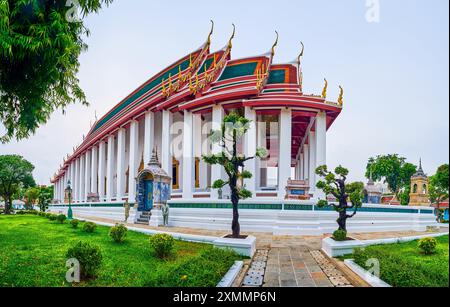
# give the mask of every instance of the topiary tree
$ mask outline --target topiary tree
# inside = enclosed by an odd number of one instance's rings
[[[350,185],[346,185],[347,176],[349,172],[346,168],[339,166],[335,169],[334,173],[329,171],[328,170],[326,165],[316,168],[316,174],[325,179],[317,182],[317,188],[323,190],[326,195],[332,194],[337,200],[339,204],[330,203],[326,200],[319,200],[318,205],[321,208],[331,205],[339,215],[337,222],[340,230],[347,232],[347,226],[346,228],[347,219],[354,217],[356,214],[358,209],[362,206],[363,194],[363,190],[361,189],[361,185],[356,184]],[[353,214],[348,214],[347,210],[353,209]]]
[[[243,186],[238,186],[239,180],[251,179],[253,175],[248,171],[244,170],[245,166],[245,162],[257,158],[263,158],[267,157],[267,150],[263,148],[257,148],[255,157],[247,157],[238,151],[238,142],[245,134],[249,129],[251,121],[235,112],[232,112],[224,118],[222,125],[220,130],[213,131],[209,137],[212,143],[219,144],[223,148],[221,152],[217,154],[205,155],[202,157],[205,162],[211,165],[222,165],[228,177],[228,180],[219,179],[214,182],[212,188],[215,189],[221,189],[227,185],[230,187],[231,195],[231,200],[233,208],[232,233],[233,238],[240,238],[240,233],[239,214],[238,210],[239,200],[252,197],[252,193]]]

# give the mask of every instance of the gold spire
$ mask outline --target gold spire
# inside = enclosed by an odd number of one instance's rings
[[[232,27],[233,25],[233,30],[232,35],[229,40],[228,44],[228,48],[231,49],[232,47],[232,40],[234,39],[236,30],[235,24],[233,22]]]
[[[343,100],[344,94],[344,90],[342,86],[339,86],[340,92],[338,100],[339,107],[340,106],[342,107],[344,102]]]
[[[328,82],[326,78],[324,78],[325,83],[324,86],[323,90],[322,91],[322,98],[326,99],[327,98],[327,94]]]
[[[300,42],[302,48],[300,53],[297,59],[297,62],[300,67],[301,61],[302,56],[303,58],[304,52],[304,46],[303,42]]]
[[[276,31],[275,30],[276,36],[276,40],[272,47],[271,52],[271,56],[274,57],[275,53],[275,49],[278,44],[279,36],[278,32]]]
[[[209,20],[211,21],[211,29],[209,35],[208,34],[207,44],[208,48],[211,44],[211,38],[214,31],[214,22],[213,20]]]

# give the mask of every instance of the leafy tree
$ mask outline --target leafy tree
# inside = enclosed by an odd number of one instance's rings
[[[347,219],[355,216],[358,209],[362,206],[363,194],[363,185],[356,183],[346,185],[347,176],[349,172],[346,168],[339,166],[335,169],[334,173],[328,170],[327,165],[316,168],[316,174],[325,179],[317,182],[316,187],[324,191],[325,195],[331,194],[338,200],[338,204],[330,203],[326,200],[319,200],[318,205],[321,208],[331,205],[339,215],[337,222],[340,230],[347,232],[347,226],[346,228]],[[353,213],[348,215],[347,211],[347,210],[353,209]]]
[[[445,164],[440,166],[437,170],[435,175],[431,176],[429,179],[429,191],[430,199],[433,204],[439,204],[444,200],[449,197],[449,164]]]
[[[90,33],[81,20],[76,20],[76,4],[81,17],[100,10],[103,4],[108,5],[113,0],[80,0],[74,1],[56,0],[0,0],[0,120],[6,128],[6,134],[0,138],[0,142],[9,142],[12,138],[21,139],[26,138],[36,130],[40,124],[46,123],[53,111],[60,109],[64,111],[69,104],[80,102],[87,105],[86,96],[79,85],[79,81],[76,76],[79,68],[78,58],[82,51],[86,50],[87,46],[83,41],[82,37]]]
[[[31,187],[26,190],[24,200],[25,198],[25,205],[28,211],[33,209],[33,206],[37,201],[39,197],[41,191],[39,187]]]
[[[370,158],[367,165],[366,172],[366,177],[376,181],[384,180],[384,182],[388,184],[389,189],[400,199],[399,193],[403,190],[403,192],[410,187],[411,178],[417,170],[417,166],[406,162],[406,159],[395,154],[389,155],[380,155],[375,158]],[[407,204],[409,201],[409,193],[404,193],[406,196]]]
[[[365,186],[363,182],[351,182],[353,183],[346,184],[346,190],[349,195],[355,191],[363,191]]]
[[[228,177],[227,181],[220,179],[214,182],[212,188],[217,189],[221,189],[227,185],[231,188],[231,200],[233,207],[232,234],[233,238],[239,238],[240,231],[238,205],[240,199],[246,199],[252,197],[252,193],[243,186],[238,186],[238,181],[252,178],[253,174],[248,171],[244,170],[245,162],[257,158],[263,158],[267,157],[267,150],[263,148],[257,148],[255,157],[246,157],[242,154],[238,152],[237,143],[245,134],[249,129],[251,121],[236,113],[232,112],[224,118],[222,125],[220,130],[213,131],[209,137],[212,143],[220,144],[222,151],[217,154],[206,155],[202,157],[205,162],[211,165],[222,165]]]
[[[26,183],[35,182],[32,178],[32,173],[34,169],[33,165],[22,157],[18,155],[4,155],[0,157],[0,196],[4,199],[5,203],[5,214],[10,214],[12,203],[12,198],[15,193],[20,189],[20,187]]]
[[[38,203],[41,212],[45,212],[48,208],[48,206],[51,202],[53,198],[53,193],[54,187],[52,186],[42,186],[41,188],[40,186],[40,191],[38,199]]]

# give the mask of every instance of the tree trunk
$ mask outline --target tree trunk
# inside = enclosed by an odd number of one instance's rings
[[[11,197],[5,197],[5,215],[9,215],[10,213],[12,204]]]
[[[231,193],[231,199],[233,207],[232,233],[233,237],[234,238],[239,238],[240,234],[239,214],[238,209],[239,201],[239,197],[237,187],[237,179],[233,178],[230,183]]]
[[[346,227],[347,215],[346,210],[339,212],[339,219],[338,217],[337,222],[339,226],[339,230],[342,230],[347,231]]]

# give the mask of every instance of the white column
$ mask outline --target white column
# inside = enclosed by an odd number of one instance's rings
[[[286,195],[286,188],[288,180],[291,176],[291,154],[292,132],[292,113],[291,109],[282,109],[280,116],[280,135],[279,140],[280,148],[278,166],[278,171],[279,175],[278,182],[278,198],[284,199]]]
[[[163,109],[162,114],[162,137],[161,160],[161,165],[164,170],[170,175],[172,175],[172,162],[171,139],[171,130],[172,120],[173,116],[171,112]]]
[[[128,199],[130,203],[134,203],[136,200],[136,179],[138,167],[137,163],[138,159],[138,151],[139,129],[139,125],[138,121],[132,121],[130,127],[130,134],[129,157],[129,173],[128,192]]]
[[[54,182],[54,199],[57,201],[59,201],[59,180],[56,180],[55,184]]]
[[[117,201],[121,201],[124,196],[125,186],[126,173],[125,164],[125,155],[126,133],[126,129],[122,128],[118,130],[117,143]]]
[[[106,147],[104,141],[99,142],[99,149],[98,157],[99,155],[98,172],[98,192],[100,200],[101,201],[105,198],[106,194],[105,187],[105,183],[106,163],[106,156],[105,151]]]
[[[309,146],[308,144],[304,144],[303,148],[303,152],[304,170],[303,169],[304,175],[304,179],[309,181],[309,174],[310,176],[309,169]]]
[[[316,189],[316,173],[315,175],[316,167],[316,134],[314,131],[310,131],[309,134],[309,151],[310,149],[309,156],[309,171],[310,187],[310,191],[311,193],[315,193]]]
[[[255,157],[256,153],[257,143],[257,120],[256,111],[248,107],[245,107],[245,117],[251,121],[249,128],[245,136],[245,140],[244,144],[245,148],[245,157]],[[253,158],[255,159],[250,160],[245,163],[245,169],[254,175],[252,178],[245,181],[246,188],[253,193],[253,197],[256,197],[256,187],[257,165],[257,158]]]
[[[326,157],[326,112],[319,112],[316,118],[315,124],[316,140],[316,167],[322,166],[327,164]],[[315,197],[318,198],[325,199],[326,195],[324,194],[322,190],[316,189],[316,193]]]
[[[91,183],[91,177],[90,179],[91,171],[91,164],[90,162],[91,158],[91,154],[90,150],[88,150],[85,155],[85,182],[84,197],[84,201],[87,202],[87,198],[90,191]]]
[[[300,169],[299,178],[300,180],[304,180],[305,176],[304,178],[304,154],[303,152],[301,153],[300,154],[299,162],[300,166],[299,164]]]
[[[91,184],[90,189],[91,193],[98,194],[98,185],[97,187],[98,179],[98,151],[97,146],[93,146],[91,150]]]
[[[53,191],[54,189],[53,197],[53,201],[57,201],[58,200],[57,193],[57,182],[58,181],[54,182],[53,187],[54,187]]]
[[[106,195],[107,201],[111,201],[113,196],[113,192],[114,186],[113,188],[114,180],[114,136],[112,135],[108,137],[108,151],[107,156],[108,154],[107,163],[107,169],[106,182],[107,180],[106,189]]]
[[[85,156],[84,153],[81,157],[80,155],[80,165],[79,184],[79,202],[83,202],[84,200],[84,195],[85,177]]]
[[[152,153],[154,149],[154,139],[155,141],[154,132],[154,113],[150,111],[145,114],[145,121],[144,142],[144,161],[145,165],[147,165],[151,159]]]
[[[73,200],[73,195],[74,179],[74,164],[75,163],[71,162],[70,167],[70,179],[72,191],[72,202]]]
[[[214,105],[212,112],[212,130],[220,130],[224,117],[224,111],[221,105]],[[223,171],[222,166],[218,165],[211,165],[211,187],[217,179],[223,179]],[[211,154],[219,154],[222,150],[221,146],[216,143],[212,145],[212,149]],[[211,199],[218,199],[218,189],[211,189]]]
[[[79,190],[80,182],[79,180],[80,160],[78,157],[75,162],[75,172],[74,181],[72,182],[73,186],[74,196],[74,202],[78,202],[79,200]]]
[[[195,162],[193,156],[193,114],[185,109],[184,114],[183,139],[183,194],[182,194],[184,199],[189,199],[193,198],[194,180],[194,171],[193,173]]]

